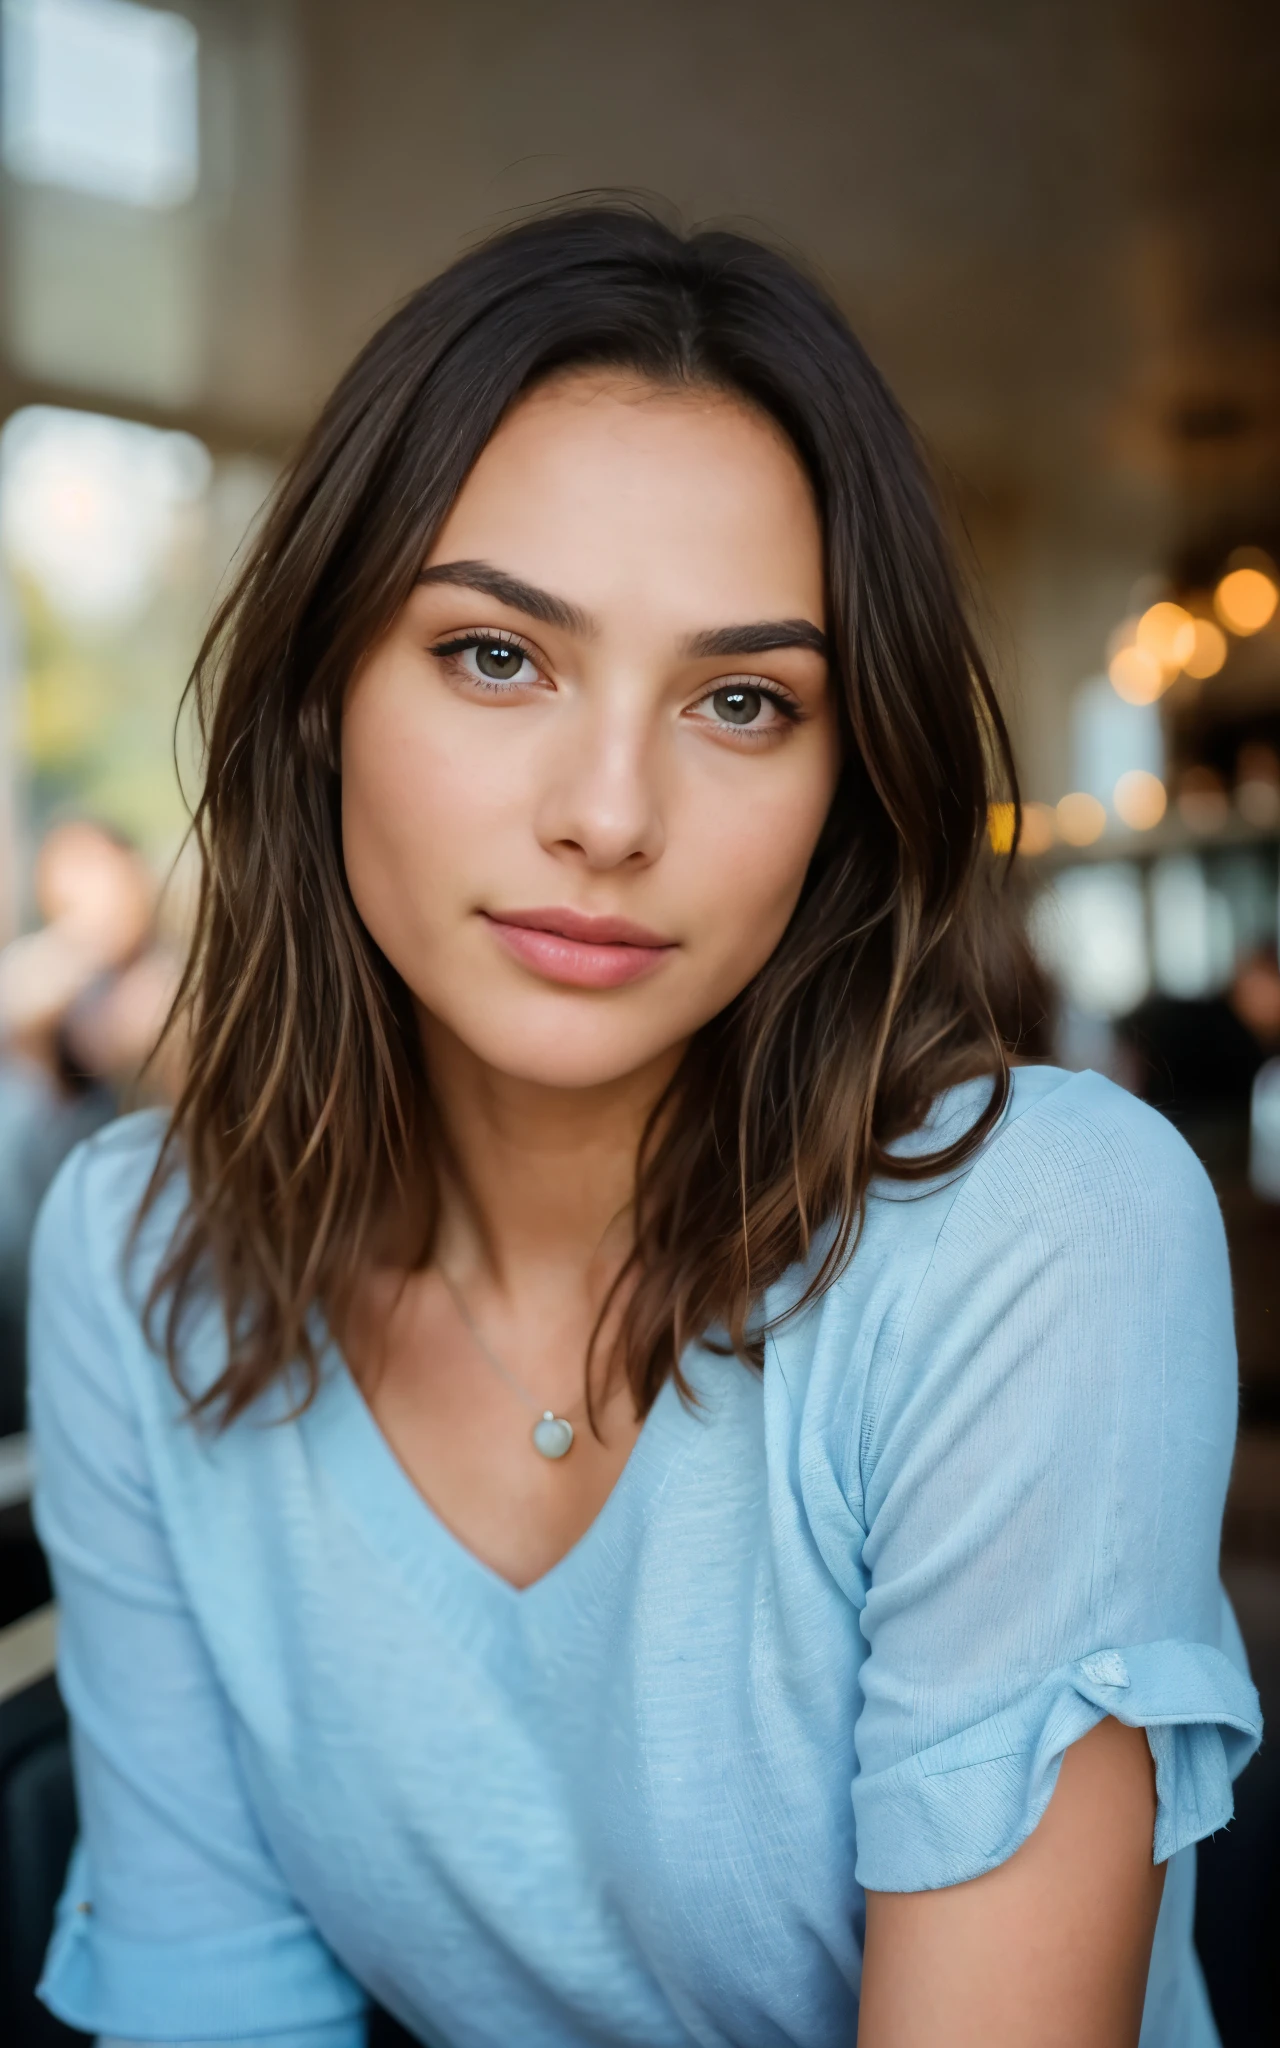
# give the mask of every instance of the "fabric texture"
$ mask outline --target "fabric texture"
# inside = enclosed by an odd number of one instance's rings
[[[877,1188],[856,1254],[839,1283],[770,1337],[763,1376],[696,1348],[685,1361],[696,1407],[664,1388],[611,1498],[589,1532],[547,1577],[518,1593],[471,1556],[420,1499],[330,1345],[319,1398],[296,1420],[282,1388],[220,1435],[192,1421],[142,1330],[138,1308],[182,1194],[148,1222],[126,1271],[125,1244],[161,1133],[154,1117],[126,1119],[79,1149],[50,1192],[36,1236],[31,1337],[38,1518],[61,1599],[60,1675],[72,1720],[82,1827],[41,1995],[69,2023],[123,2041],[258,2041],[296,2048],[357,2048],[367,1993],[436,2048],[848,2048],[856,2029],[865,1889],[922,1890],[956,1883],[1007,1860],[1044,1813],[1065,1749],[1107,1714],[1146,1729],[1157,1768],[1156,1860],[1169,1862],[1150,1976],[1142,2048],[1210,2048],[1216,2039],[1191,1943],[1195,1841],[1231,1817],[1231,1782],[1259,1741],[1258,1706],[1216,1563],[1237,1413],[1230,1291],[1221,1220],[1203,1171],[1166,1121],[1096,1076],[1021,1069],[1000,1125],[966,1169],[934,1183]],[[953,1138],[984,1099],[979,1083],[944,1096],[911,1150]],[[189,1330],[187,1378],[196,1390],[219,1372],[223,1340],[213,1307]],[[805,1283],[795,1271],[765,1304],[784,1317]]]

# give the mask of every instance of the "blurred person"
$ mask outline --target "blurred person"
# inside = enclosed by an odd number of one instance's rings
[[[0,1026],[6,1048],[61,1079],[69,1062],[64,1033],[68,1017],[104,977],[119,975],[137,958],[150,934],[155,908],[155,889],[142,857],[126,840],[95,822],[75,821],[53,828],[40,844],[34,868],[34,897],[40,928],[11,942],[0,954]]]
[[[1280,1046],[1280,967],[1274,950],[1260,947],[1248,954],[1239,964],[1233,977],[1231,996],[1232,1007],[1237,1017],[1250,1032],[1264,1057]]]
[[[27,1269],[31,1233],[40,1201],[62,1160],[76,1143],[117,1113],[120,1087],[134,1076],[159,1034],[174,992],[173,966],[153,950],[156,889],[146,864],[131,843],[96,822],[80,820],[57,826],[46,835],[37,854],[32,882],[40,928],[13,941],[0,954],[0,1434],[19,1429],[23,1419]]]
[[[76,1152],[45,1204],[34,1263],[33,1390],[41,1528],[60,1592],[60,1678],[72,1718],[82,1828],[42,1989],[55,2013],[109,2039],[357,2048],[370,1996],[420,2038],[451,2044],[950,2044],[1205,2048],[1216,2038],[1191,1945],[1195,1841],[1227,1820],[1259,1718],[1216,1560],[1237,1403],[1222,1227],[1204,1174],[1167,1122],[1104,1080],[1009,1061],[1032,987],[985,839],[989,802],[1012,794],[1010,750],[909,428],[835,306],[786,260],[734,234],[679,235],[643,213],[604,207],[524,225],[465,257],[392,317],[341,382],[278,496],[195,673],[208,741],[187,1077],[172,1115],[126,1119]]]
[[[1227,988],[1217,995],[1183,999],[1155,993],[1120,1022],[1116,1032],[1125,1054],[1133,1064],[1132,1086],[1180,1125],[1207,1112],[1232,1115],[1242,1126],[1254,1080],[1265,1059],[1280,1045],[1280,975],[1274,951],[1260,947],[1240,959]]]

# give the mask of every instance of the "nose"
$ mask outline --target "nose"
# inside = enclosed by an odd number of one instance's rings
[[[629,707],[613,702],[581,703],[575,716],[560,726],[553,739],[537,819],[537,837],[546,850],[597,871],[648,866],[660,855],[665,841],[659,745],[638,705]]]

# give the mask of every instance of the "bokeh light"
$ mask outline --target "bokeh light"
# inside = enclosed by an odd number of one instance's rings
[[[1122,646],[1113,656],[1109,665],[1108,674],[1113,687],[1119,696],[1130,704],[1150,704],[1162,694],[1168,679],[1163,663],[1150,649],[1136,645]]]
[[[1243,637],[1257,633],[1269,623],[1280,601],[1280,593],[1273,578],[1258,568],[1242,567],[1231,571],[1222,578],[1214,592],[1214,605],[1220,619],[1233,633]]]
[[[1225,634],[1213,620],[1197,616],[1193,621],[1194,633],[1194,649],[1183,663],[1185,673],[1198,680],[1204,680],[1218,673],[1224,665],[1228,650]]]
[[[1113,807],[1123,823],[1136,830],[1149,830],[1159,823],[1165,814],[1167,806],[1167,794],[1162,779],[1144,770],[1134,769],[1119,777],[1113,793]]]
[[[1056,805],[1056,825],[1058,834],[1068,845],[1082,847],[1092,844],[1100,838],[1106,827],[1106,810],[1099,800],[1086,792],[1078,791],[1066,794]]]
[[[1047,852],[1053,845],[1056,835],[1055,813],[1052,807],[1042,802],[1032,801],[1023,805],[1022,829],[1018,845],[1018,853],[1034,857]]]
[[[1195,620],[1183,607],[1170,601],[1163,601],[1150,606],[1140,617],[1135,630],[1136,646],[1154,656],[1163,668],[1175,672],[1182,668],[1195,652],[1196,642]]]

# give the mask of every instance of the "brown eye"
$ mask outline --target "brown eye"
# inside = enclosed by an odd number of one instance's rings
[[[741,726],[751,725],[760,714],[764,700],[761,690],[737,685],[729,685],[712,693],[711,703],[717,716],[728,723]]]

